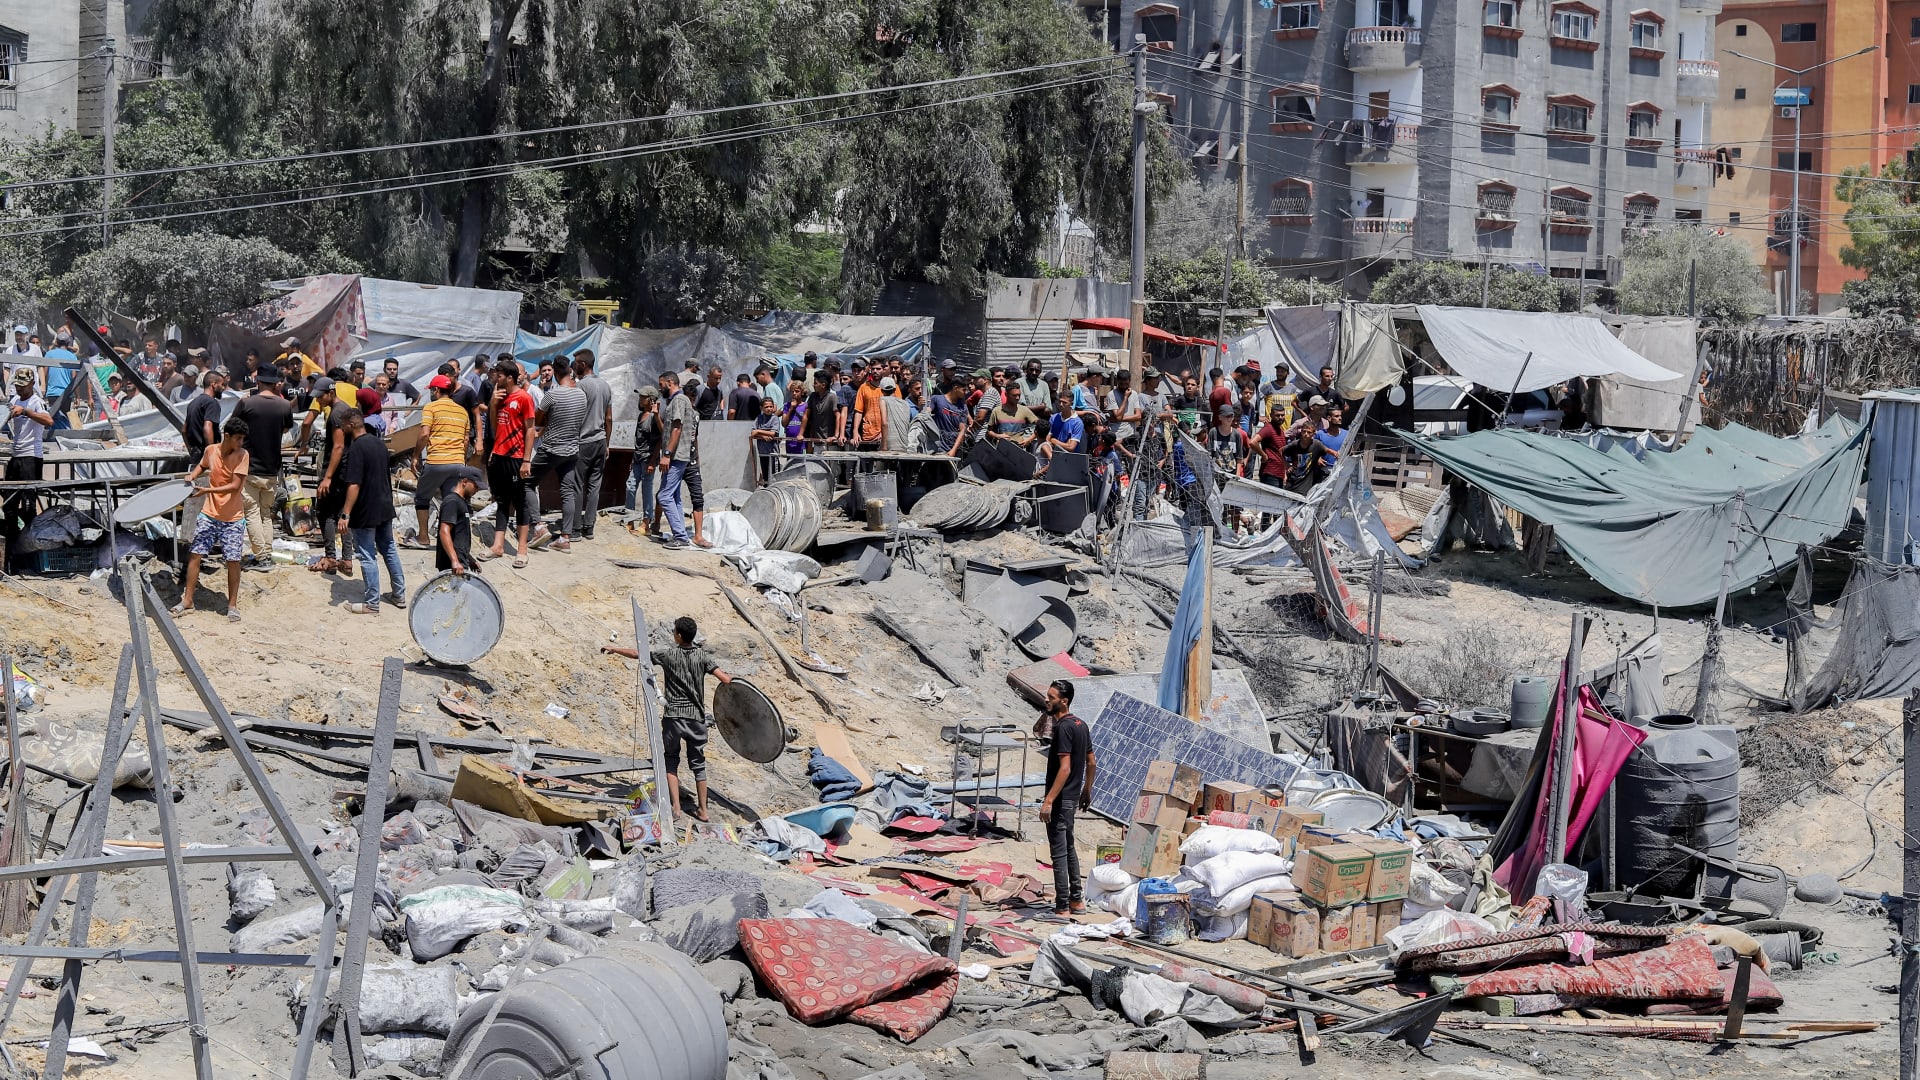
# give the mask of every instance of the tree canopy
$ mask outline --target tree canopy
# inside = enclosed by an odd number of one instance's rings
[[[1183,336],[1215,338],[1221,327],[1219,311],[1227,265],[1223,251],[1219,247],[1191,258],[1161,256],[1150,259],[1147,268],[1147,294],[1150,299],[1148,321],[1153,325]],[[1270,272],[1253,263],[1237,259],[1232,262],[1232,276],[1227,298],[1229,309],[1259,309],[1270,301],[1274,282]],[[1230,332],[1255,324],[1259,319],[1228,317],[1225,325]],[[1214,314],[1201,314],[1204,308]]]
[[[1909,319],[1920,317],[1920,202],[1916,198],[1915,182],[1920,180],[1920,173],[1901,158],[1888,163],[1877,178],[1860,169],[1849,169],[1835,187],[1838,198],[1849,205],[1844,218],[1852,241],[1839,251],[1843,264],[1865,272],[1865,279],[1843,284],[1841,294],[1847,308],[1857,316],[1892,314]]]
[[[1701,318],[1724,321],[1746,321],[1766,311],[1770,296],[1746,247],[1737,239],[1704,226],[1675,226],[1630,235],[1622,252],[1622,275],[1615,294],[1622,314],[1651,315],[1684,315],[1689,313],[1689,277],[1694,279],[1694,309]]]
[[[1482,306],[1483,272],[1457,263],[1433,261],[1410,261],[1399,264],[1375,282],[1371,292],[1371,302],[1387,304],[1427,304],[1475,307]],[[1577,302],[1576,290],[1568,283],[1523,271],[1495,268],[1484,279],[1488,307],[1526,311],[1571,311]]]
[[[1051,0],[886,0],[859,8],[815,0],[488,0],[478,5],[415,0],[360,6],[310,0],[155,0],[158,47],[203,98],[207,129],[228,154],[268,138],[325,152],[388,145],[396,149],[299,163],[304,180],[370,192],[329,204],[353,224],[338,254],[387,276],[471,285],[505,269],[481,256],[506,242],[563,255],[534,269],[611,279],[635,322],[658,325],[727,317],[766,291],[818,298],[830,291],[845,310],[864,310],[889,278],[907,276],[977,293],[992,274],[1024,274],[1062,202],[1111,245],[1128,228],[1131,105],[1125,70],[1075,10]],[[761,287],[795,269],[797,227],[812,224],[843,234],[835,289]],[[1156,192],[1168,189],[1177,166],[1155,119]]]

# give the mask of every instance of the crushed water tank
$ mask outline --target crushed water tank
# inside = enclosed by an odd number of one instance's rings
[[[1678,843],[1732,862],[1738,859],[1739,827],[1739,764],[1737,732],[1727,725],[1701,725],[1683,713],[1656,716],[1647,727],[1648,738],[1627,760],[1616,781],[1616,861],[1621,885],[1644,895],[1692,896],[1696,873],[1705,873],[1702,895],[1729,895],[1729,872],[1701,864],[1675,847]]]

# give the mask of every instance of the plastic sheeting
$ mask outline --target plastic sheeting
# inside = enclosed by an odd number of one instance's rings
[[[1340,397],[1350,400],[1400,383],[1406,372],[1406,365],[1394,335],[1392,306],[1375,304],[1350,304],[1342,306],[1340,325],[1340,352],[1335,388]]]
[[[1615,338],[1603,320],[1575,315],[1419,305],[1417,311],[1436,349],[1453,370],[1481,385],[1503,392],[1540,390],[1575,378],[1616,374],[1657,384],[1684,377],[1635,353]]]
[[[1625,429],[1646,429],[1670,433],[1679,417],[1681,401],[1688,391],[1688,383],[1674,380],[1690,378],[1696,361],[1697,322],[1692,319],[1635,319],[1621,323],[1617,331],[1622,345],[1673,374],[1657,383],[1623,376],[1609,376],[1596,380],[1588,406],[1589,419],[1594,425]],[[1690,431],[1699,423],[1700,408],[1696,397],[1687,412],[1685,430]]]
[[[1865,429],[1837,415],[1813,435],[1779,439],[1737,425],[1698,431],[1680,451],[1637,459],[1618,446],[1603,452],[1573,441],[1511,429],[1445,437],[1404,436],[1455,474],[1509,506],[1555,529],[1556,540],[1601,584],[1624,597],[1669,608],[1705,604],[1715,599],[1729,539],[1733,540],[1734,560],[1730,588],[1737,591],[1794,565],[1798,544],[1822,544],[1846,529],[1866,450]],[[1736,521],[1734,496],[1743,490],[1745,501]]]
[[[1795,712],[1805,712],[1837,702],[1867,699],[1903,697],[1920,684],[1920,568],[1884,563],[1868,558],[1858,562],[1830,621],[1840,626],[1823,666],[1803,684],[1788,686],[1788,696]]]

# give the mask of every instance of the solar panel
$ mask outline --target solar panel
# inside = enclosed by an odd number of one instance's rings
[[[1211,673],[1212,696],[1204,711],[1202,725],[1238,741],[1256,746],[1271,745],[1264,712],[1242,669],[1219,669]],[[1083,677],[1071,680],[1075,687],[1074,711],[1094,725],[1114,693],[1123,693],[1142,701],[1158,702],[1159,673],[1132,673],[1119,675]]]
[[[1261,787],[1286,785],[1298,770],[1264,747],[1241,742],[1125,693],[1114,693],[1091,727],[1092,740],[1097,759],[1092,809],[1119,822],[1130,818],[1149,766],[1155,760],[1169,760],[1197,768],[1206,781],[1235,781]]]

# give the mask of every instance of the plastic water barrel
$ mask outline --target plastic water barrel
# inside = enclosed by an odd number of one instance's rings
[[[1543,727],[1551,711],[1556,680],[1552,676],[1524,675],[1513,678],[1510,694],[1509,727],[1515,729],[1537,729]]]
[[[1635,888],[1642,894],[1689,896],[1698,861],[1674,848],[1676,842],[1731,862],[1739,857],[1739,758],[1736,731],[1728,725],[1700,725],[1684,714],[1657,715],[1648,726],[1648,739],[1626,761],[1616,781],[1616,857],[1621,886]],[[1704,895],[1727,895],[1730,872],[1707,866]]]
[[[495,1001],[490,995],[464,1009],[444,1046],[443,1070],[457,1062],[469,1041],[477,1037],[480,1045],[459,1080],[523,1080],[586,1076],[641,1080],[725,1080],[728,1066],[728,1038],[719,995],[684,956],[657,944],[635,945],[621,956],[588,955],[524,979],[503,992],[507,997],[492,1025],[482,1027]]]

